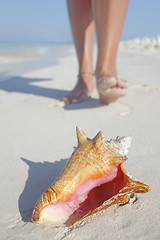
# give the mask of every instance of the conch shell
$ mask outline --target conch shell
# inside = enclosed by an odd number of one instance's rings
[[[42,220],[48,220],[57,223],[64,223],[68,226],[95,213],[103,210],[114,204],[120,203],[121,204],[125,204],[129,202],[130,198],[134,196],[135,193],[145,193],[151,190],[147,185],[133,180],[132,179],[121,166],[123,162],[127,159],[128,148],[130,147],[131,137],[125,137],[119,138],[118,136],[115,140],[105,141],[101,131],[93,139],[89,139],[81,130],[78,126],[77,131],[78,144],[65,167],[53,184],[45,191],[38,201],[34,209],[32,220],[34,222],[38,222]]]

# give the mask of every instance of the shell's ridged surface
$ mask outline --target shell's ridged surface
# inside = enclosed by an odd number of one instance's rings
[[[144,184],[134,181],[128,176],[122,168],[121,165],[127,158],[127,153],[130,146],[131,138],[129,137],[118,138],[115,140],[105,142],[104,138],[101,132],[97,134],[95,138],[91,140],[78,128],[77,129],[78,146],[77,147],[71,156],[67,164],[59,176],[56,180],[43,194],[40,198],[35,207],[33,213],[32,221],[37,223],[40,219],[40,216],[42,209],[51,204],[56,204],[61,201],[61,202],[65,202],[69,200],[73,193],[82,185],[89,180],[97,179],[110,174],[112,167],[113,166],[117,167],[120,176],[119,180],[115,180],[117,185],[121,181],[123,181],[123,185],[122,189],[118,190],[117,189],[118,193],[113,196],[109,199],[105,201],[102,205],[90,211],[80,218],[84,219],[83,218],[102,210],[112,205],[117,203],[121,203],[126,204],[129,200],[129,194],[138,192],[142,193],[147,192],[150,190],[148,186]],[[107,192],[107,189],[110,183],[103,185]],[[70,222],[69,220],[68,225],[78,220],[72,220],[72,216]],[[97,190],[93,189],[93,193]]]

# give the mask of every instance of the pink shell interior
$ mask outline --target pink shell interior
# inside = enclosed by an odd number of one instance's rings
[[[62,202],[62,201],[56,204],[52,204],[44,208],[41,213],[41,218],[44,219],[55,222],[56,223],[66,223],[66,226],[83,216],[88,212],[98,207],[103,204],[103,202],[107,200],[119,192],[119,190],[123,188],[125,186],[125,182],[123,179],[123,173],[120,167],[118,168],[114,166],[113,165],[111,171],[109,175],[104,175],[104,176],[97,179],[90,180],[86,182],[77,189],[67,202]]]

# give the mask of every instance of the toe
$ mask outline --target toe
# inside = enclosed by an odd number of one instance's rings
[[[117,83],[118,87],[124,88],[128,88],[128,82],[126,80],[118,79],[117,78]]]
[[[71,102],[69,98],[69,97],[66,96],[62,98],[62,101],[66,104],[70,104]]]

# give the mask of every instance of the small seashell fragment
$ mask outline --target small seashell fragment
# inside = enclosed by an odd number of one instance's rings
[[[78,221],[82,221],[89,216],[97,213],[109,207],[114,204],[125,204],[134,199],[135,193],[145,193],[151,190],[147,185],[133,180],[122,167],[123,162],[127,159],[128,148],[130,147],[131,141],[131,137],[117,137],[115,140],[105,141],[102,132],[99,132],[93,139],[89,139],[78,126],[77,131],[78,144],[62,172],[49,188],[42,194],[35,207],[33,213],[32,221],[37,222],[44,220],[52,221],[57,225],[64,223],[68,226],[73,224]]]

